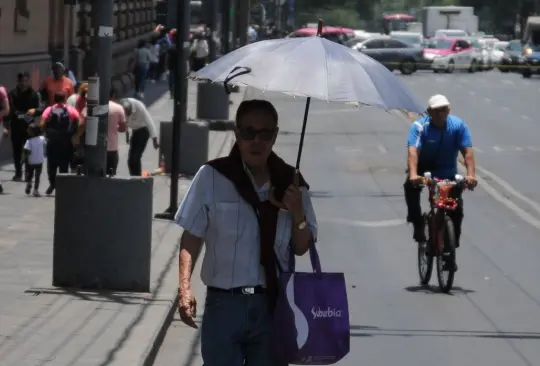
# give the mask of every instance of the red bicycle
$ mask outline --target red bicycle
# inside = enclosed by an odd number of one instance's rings
[[[425,242],[418,242],[418,267],[421,285],[427,285],[431,278],[434,258],[436,258],[438,283],[442,292],[447,293],[451,291],[453,285],[455,272],[457,270],[456,263],[455,245],[456,239],[453,221],[449,217],[448,213],[457,209],[458,205],[458,200],[450,195],[451,189],[458,189],[462,190],[469,188],[463,176],[457,174],[454,181],[450,180],[441,180],[436,178],[432,178],[431,173],[427,172],[424,175],[424,185],[428,187],[430,208],[429,212],[423,214],[424,225],[425,229]]]

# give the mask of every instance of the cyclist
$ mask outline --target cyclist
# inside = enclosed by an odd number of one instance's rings
[[[414,228],[414,240],[421,242],[426,241],[420,201],[421,186],[419,186],[423,181],[423,174],[428,171],[432,173],[433,177],[444,179],[454,179],[457,172],[457,164],[458,152],[462,154],[467,171],[465,179],[470,188],[476,186],[477,182],[475,178],[475,161],[472,146],[471,134],[468,127],[464,121],[458,117],[450,114],[450,103],[444,95],[433,95],[428,102],[427,115],[412,123],[408,136],[408,177],[404,185],[405,198],[408,211],[407,222],[412,223]],[[450,193],[458,200],[458,208],[454,211],[449,213],[454,224],[456,237],[456,247],[459,247],[459,241],[463,216],[463,205],[460,191],[455,190]]]

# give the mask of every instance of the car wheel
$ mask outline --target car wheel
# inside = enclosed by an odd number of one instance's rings
[[[405,59],[407,60],[403,60],[400,65],[400,72],[404,75],[411,75],[416,69],[416,65],[414,61],[415,60]]]
[[[455,68],[455,64],[453,60],[450,60],[448,64],[448,68],[446,69],[446,73],[450,74],[454,72]]]
[[[532,74],[533,73],[529,70],[524,70],[522,73],[523,78],[531,78]]]

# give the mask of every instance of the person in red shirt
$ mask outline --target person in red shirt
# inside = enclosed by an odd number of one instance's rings
[[[58,62],[52,66],[53,76],[47,76],[44,80],[41,87],[40,92],[43,101],[47,101],[47,106],[51,106],[56,103],[54,101],[56,93],[62,93],[66,96],[69,96],[75,93],[73,83],[69,78],[65,76],[65,68],[63,64]]]
[[[80,145],[81,141],[81,137],[84,132],[84,124],[79,112],[73,107],[66,105],[66,95],[62,93],[56,93],[54,97],[55,104],[46,108],[41,117],[41,128],[45,132],[47,139],[47,168],[50,185],[46,192],[47,195],[52,194],[55,188],[55,179],[58,171],[61,173],[67,173],[69,165],[74,153],[74,148]]]

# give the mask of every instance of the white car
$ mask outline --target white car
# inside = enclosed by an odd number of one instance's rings
[[[424,56],[427,61],[431,63],[432,70],[436,73],[442,72],[451,73],[456,69],[461,70],[466,70],[470,72],[476,72],[478,69],[479,61],[474,57],[473,48],[469,42],[464,39],[444,38],[434,38],[425,42],[424,49]]]
[[[488,70],[491,66],[490,56],[486,48],[485,44],[481,43],[479,37],[468,37],[463,39],[467,40],[470,43],[473,49],[473,56],[478,62],[478,70]]]
[[[494,65],[496,66],[501,64],[503,59],[508,42],[500,41],[495,43],[492,52],[492,60]]]

